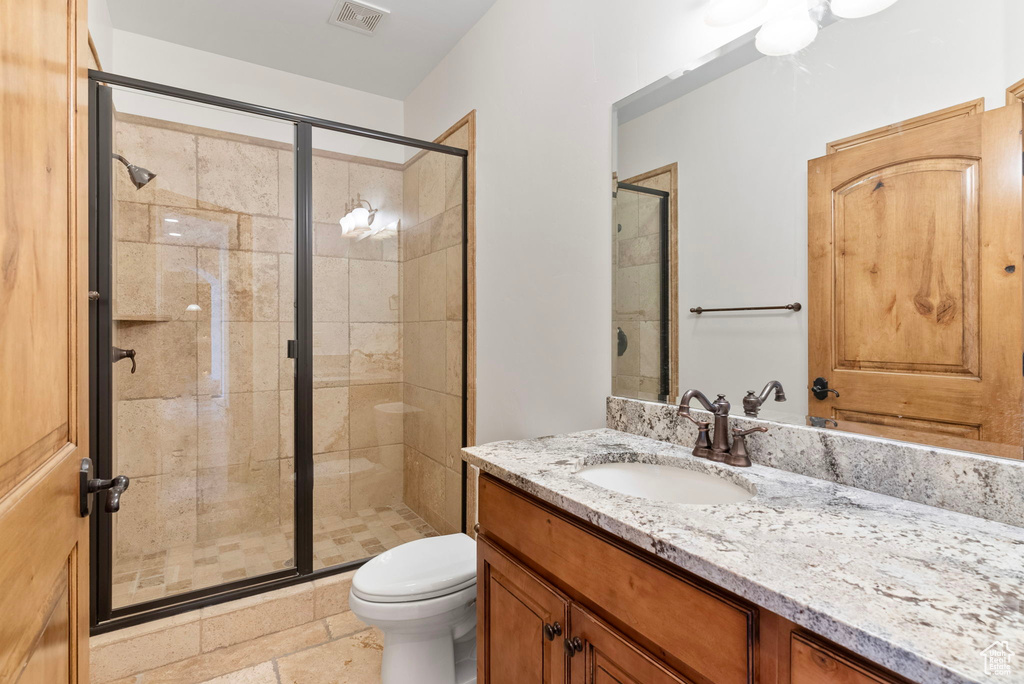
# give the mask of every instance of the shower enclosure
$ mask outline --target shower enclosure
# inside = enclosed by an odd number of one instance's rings
[[[399,543],[465,528],[465,471],[458,453],[466,438],[465,148],[421,141],[93,71],[90,75],[92,446],[98,477],[128,476],[119,512],[93,511],[92,625],[95,633],[349,569]]]
[[[672,322],[669,290],[671,283],[669,264],[669,192],[652,188],[619,182],[613,198],[613,280],[614,298],[613,339],[613,395],[654,400],[672,400],[670,339]]]

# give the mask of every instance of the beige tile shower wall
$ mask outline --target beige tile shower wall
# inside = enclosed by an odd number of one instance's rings
[[[415,159],[404,172],[404,207],[401,246],[404,334],[404,390],[406,407],[404,437],[405,503],[442,534],[458,531],[461,526],[462,353],[463,331],[462,275],[463,187],[462,158],[428,152]],[[468,128],[464,126],[453,133],[444,143],[457,147],[468,148]]]
[[[613,371],[613,395],[633,398],[657,397],[660,391],[660,245],[660,203],[656,200],[634,192],[621,190],[617,193],[613,218],[613,269],[614,311],[612,331]],[[618,330],[624,333],[627,345],[623,355],[618,354]]]
[[[115,148],[128,159],[157,173],[155,181],[137,191],[115,167],[115,345],[138,350],[138,373],[131,375],[127,361],[115,365],[115,468],[133,478],[115,529],[115,559],[157,553],[166,549],[290,523],[293,509],[293,366],[285,355],[285,341],[294,336],[293,155],[277,144],[126,116],[117,123]],[[358,193],[399,216],[403,202],[402,171],[391,165],[380,166],[321,154],[314,157],[314,438],[316,477],[315,516],[400,502],[403,490],[402,335],[397,235],[361,240],[341,236],[338,222],[347,201]]]

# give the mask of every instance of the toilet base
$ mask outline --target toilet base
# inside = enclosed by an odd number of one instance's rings
[[[383,684],[476,684],[476,615],[475,586],[470,586],[451,595],[406,603],[389,603],[369,602],[350,593],[350,607],[354,614],[366,623],[378,627],[384,635],[381,676]]]
[[[476,684],[477,679],[476,666],[475,630],[459,641],[453,641],[451,634],[448,630],[429,639],[422,634],[405,634],[398,632],[385,632],[382,666],[382,684],[406,684],[413,682],[420,684]]]

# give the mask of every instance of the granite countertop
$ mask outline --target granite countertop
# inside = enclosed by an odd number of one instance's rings
[[[690,449],[614,430],[604,429],[528,440],[501,442],[464,449],[464,459],[487,473],[837,643],[909,679],[923,683],[1024,682],[1024,529],[762,466],[735,468],[692,457]],[[719,474],[757,493],[750,501],[722,505],[688,505],[657,502],[612,492],[573,475],[581,466],[612,461],[652,462]],[[985,675],[982,651],[999,640],[1015,653],[1012,675]]]

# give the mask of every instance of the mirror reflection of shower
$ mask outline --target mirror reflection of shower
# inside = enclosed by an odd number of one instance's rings
[[[135,165],[131,163],[121,155],[115,153],[111,156],[124,164],[128,172],[131,181],[136,189],[140,189],[151,181],[157,174],[147,169]]]

